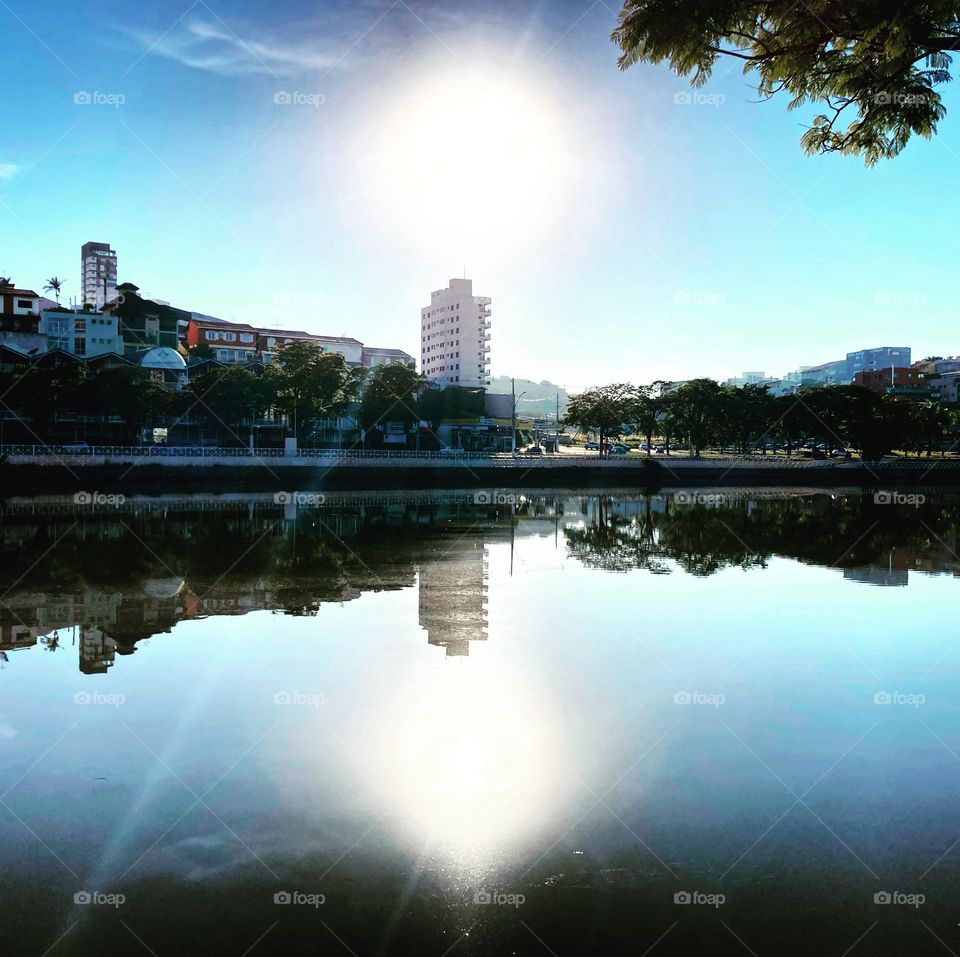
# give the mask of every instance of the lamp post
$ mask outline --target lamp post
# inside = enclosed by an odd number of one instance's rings
[[[511,451],[514,456],[516,453],[516,415],[517,405],[520,400],[527,391],[522,392],[519,397],[515,395],[515,380],[511,379],[512,397],[512,419],[511,442]]]

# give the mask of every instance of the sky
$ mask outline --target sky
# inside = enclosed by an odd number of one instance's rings
[[[86,240],[109,242],[118,253],[119,278],[179,307],[237,321],[355,337],[368,344],[404,348],[419,359],[419,310],[452,276],[470,276],[476,293],[492,297],[491,374],[550,380],[573,390],[604,382],[734,376],[747,369],[777,375],[866,347],[909,344],[917,357],[960,354],[953,332],[958,246],[952,186],[960,159],[960,118],[952,115],[956,94],[944,89],[948,115],[933,141],[914,140],[900,157],[868,170],[857,157],[804,157],[798,141],[817,106],[788,110],[785,98],[762,103],[735,61],[719,63],[713,80],[695,92],[664,65],[619,70],[612,33],[617,6],[603,2],[354,0],[350,2],[137,0],[1,0],[0,25],[7,42],[0,73],[5,133],[0,139],[0,272],[37,291],[53,274],[65,279],[64,297],[79,295],[79,248]]]

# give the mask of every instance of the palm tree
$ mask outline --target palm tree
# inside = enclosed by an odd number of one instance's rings
[[[12,285],[12,282],[10,278],[6,276],[0,276],[0,287],[3,287]]]
[[[62,287],[64,281],[54,276],[47,280],[46,284],[43,288],[43,292],[52,291],[55,293],[57,303],[59,306],[59,298]]]

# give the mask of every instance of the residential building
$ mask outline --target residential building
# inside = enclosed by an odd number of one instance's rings
[[[874,371],[885,368],[911,366],[911,349],[907,347],[879,347],[846,354],[846,373],[847,381],[854,381],[857,372],[865,372]]]
[[[447,656],[469,656],[469,642],[488,639],[488,619],[487,614],[489,570],[487,549],[481,536],[471,536],[466,534],[437,555],[423,560],[419,566],[419,625],[427,631],[428,644],[445,648]]]
[[[930,393],[931,388],[926,376],[921,372],[912,367],[894,367],[874,370],[857,372],[854,378],[854,384],[876,392],[887,393],[908,393],[913,394]]]
[[[744,372],[740,377],[727,378],[725,385],[741,388],[746,385],[762,385],[774,381],[770,378],[766,377],[765,373],[761,371],[759,372]]]
[[[49,339],[49,349],[60,349],[82,358],[89,358],[109,353],[124,354],[123,340],[118,331],[117,317],[97,312],[75,312],[65,309],[55,309],[42,311],[38,330]]]
[[[82,304],[92,304],[98,311],[117,297],[117,255],[107,243],[87,242],[81,247],[81,282]]]
[[[960,371],[955,372],[949,372],[939,375],[932,375],[928,377],[927,382],[931,390],[935,391],[937,399],[942,403],[954,405],[960,402]]]
[[[302,331],[262,329],[258,329],[258,350],[262,355],[264,363],[270,363],[278,351],[286,345],[304,341],[313,343],[323,352],[339,353],[344,356],[347,366],[353,368],[362,366],[363,354],[363,345],[360,341],[350,337],[341,337],[313,334]]]
[[[124,342],[124,354],[132,358],[146,350],[156,347],[166,347],[176,350],[183,331],[188,328],[191,313],[138,296],[140,288],[131,283],[124,283],[116,286],[117,298],[103,307],[103,313],[118,318],[118,331]]]
[[[929,376],[934,376],[960,372],[960,357],[947,357],[922,360],[913,363],[913,367],[923,373]]]
[[[443,386],[485,387],[489,385],[490,325],[490,297],[473,296],[472,279],[451,279],[447,288],[432,292],[430,304],[421,310],[421,371],[428,378]]]
[[[362,365],[369,368],[389,364],[401,364],[415,366],[414,358],[402,350],[398,349],[362,346]]]
[[[227,364],[252,361],[256,356],[258,345],[258,330],[249,324],[234,323],[197,313],[192,313],[187,323],[186,340],[188,346],[193,347],[203,344],[210,347],[217,361]]]

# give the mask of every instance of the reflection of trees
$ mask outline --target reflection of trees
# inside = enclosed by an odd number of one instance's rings
[[[564,529],[569,553],[590,567],[619,571],[637,568],[659,573],[670,572],[670,561],[691,574],[708,575],[727,567],[765,567],[771,556],[790,557],[813,565],[846,568],[888,563],[892,554],[911,555],[926,562],[927,570],[946,569],[960,563],[955,554],[958,534],[956,496],[940,496],[917,507],[877,504],[870,493],[863,495],[822,495],[767,499],[720,499],[718,504],[679,504],[669,499],[664,510],[654,511],[649,506],[637,516],[618,515],[616,502],[602,498],[591,508],[581,507],[586,522],[583,527]]]

